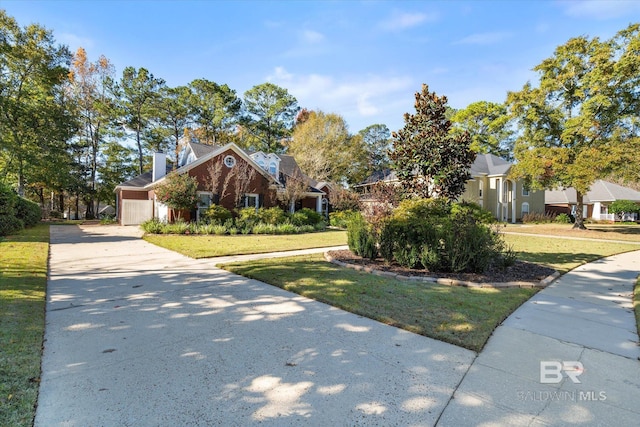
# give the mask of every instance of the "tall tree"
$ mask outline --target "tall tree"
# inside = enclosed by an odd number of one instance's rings
[[[159,92],[165,83],[163,79],[156,78],[146,68],[141,68],[137,70],[133,67],[126,67],[123,72],[122,77],[119,83],[113,85],[113,89],[119,102],[119,111],[123,121],[122,125],[133,131],[136,143],[138,158],[139,173],[143,174],[144,163],[146,152],[144,142],[142,137],[154,114],[153,109],[155,107]]]
[[[113,140],[107,142],[101,152],[101,160],[99,163],[98,172],[100,176],[100,182],[97,191],[98,201],[116,206],[116,196],[114,189],[118,184],[122,183],[135,176],[137,171],[136,162],[136,154],[134,149],[127,146],[121,145],[119,141]]]
[[[179,142],[184,133],[185,129],[193,120],[190,110],[190,105],[192,94],[188,86],[180,86],[175,88],[163,87],[160,92],[160,95],[157,106],[157,111],[160,127],[164,129],[172,141],[173,150],[174,166],[177,166],[180,149]]]
[[[359,132],[363,142],[368,152],[368,168],[370,173],[383,170],[389,168],[390,164],[388,153],[391,148],[391,133],[387,126],[383,124],[375,124],[367,127]]]
[[[235,91],[229,88],[227,84],[221,85],[205,79],[198,79],[191,82],[189,86],[192,92],[191,105],[194,121],[199,130],[199,136],[202,142],[208,144],[218,144],[222,145],[232,140],[232,136],[239,118],[242,102],[237,96]]]
[[[470,177],[469,168],[476,155],[470,148],[470,137],[467,132],[459,133],[451,133],[451,122],[446,118],[447,100],[445,96],[438,96],[433,92],[429,92],[427,84],[423,84],[421,92],[415,94],[415,114],[404,113],[405,126],[400,130],[392,133],[393,141],[393,149],[390,154],[390,159],[406,195],[420,198],[443,197],[454,201],[464,192],[466,183]]]
[[[94,64],[88,61],[86,52],[83,48],[79,48],[73,58],[69,76],[68,90],[71,98],[75,103],[79,117],[79,125],[77,134],[78,144],[88,150],[86,155],[88,176],[87,188],[88,190],[85,217],[90,219],[95,217],[97,208],[95,201],[97,186],[97,173],[99,165],[99,156],[110,126],[113,121],[113,100],[110,95],[107,84],[114,76],[114,68],[107,58],[102,55]]]
[[[295,128],[291,140],[287,146],[287,153],[295,157],[303,172],[316,180],[343,183],[352,183],[361,180],[367,164],[367,151],[363,145],[361,137],[350,135],[345,121],[340,115],[318,111],[311,111],[308,115],[307,119]]]
[[[623,168],[638,171],[638,149],[640,145],[638,118],[640,114],[640,54],[640,24],[633,24],[609,40],[603,41],[597,38],[577,37],[556,48],[553,55],[534,68],[539,73],[539,84],[536,88],[528,82],[521,91],[508,93],[508,103],[518,122],[521,132],[515,146],[515,156],[518,161],[513,170],[514,176],[527,179],[533,189],[572,187],[576,190],[577,200],[575,228],[584,229],[583,214],[583,197],[595,181]]]
[[[466,108],[456,111],[451,118],[455,132],[462,132],[467,131],[471,136],[471,149],[478,153],[484,154],[489,153],[508,160],[512,160],[513,156],[513,148],[515,133],[510,116],[505,105],[486,101],[479,101],[468,105]]]
[[[75,127],[75,118],[62,90],[67,74],[71,54],[65,46],[56,45],[51,32],[35,24],[21,28],[14,19],[0,9],[0,156],[5,170],[0,171],[0,176],[10,176],[15,178],[19,194],[24,195],[28,184],[48,177],[45,171],[67,166],[57,161],[64,158],[65,142],[73,132]]]
[[[282,153],[284,149],[283,141],[291,135],[296,115],[299,109],[296,98],[289,94],[287,90],[268,82],[254,87],[244,93],[244,102],[245,114],[243,118],[243,124],[257,139],[259,145],[253,148],[267,152]]]

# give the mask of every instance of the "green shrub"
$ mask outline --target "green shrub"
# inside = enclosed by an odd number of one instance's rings
[[[207,210],[204,215],[205,220],[211,223],[216,224],[222,224],[226,221],[232,218],[232,213],[227,209],[219,205],[213,205],[210,206]]]
[[[322,221],[322,215],[314,210],[308,208],[304,208],[298,211],[297,211],[290,215],[290,222],[296,226],[307,225],[314,225]]]
[[[202,223],[198,223],[196,229],[196,233],[198,234],[205,235],[214,234],[214,227],[216,227],[216,224]]]
[[[346,229],[348,222],[354,215],[359,212],[349,210],[333,212],[329,213],[330,226]]]
[[[278,226],[271,224],[260,223],[256,225],[253,228],[252,232],[255,234],[276,234],[276,227]]]
[[[181,219],[180,219],[170,224],[165,224],[163,231],[166,234],[191,234],[192,230],[190,224]]]
[[[226,227],[223,225],[213,225],[212,232],[212,234],[219,235],[225,235],[227,232],[227,227]]]
[[[61,219],[63,216],[61,212],[55,210],[51,210],[50,212],[49,210],[49,218],[57,219]]]
[[[487,224],[491,224],[496,222],[495,218],[491,212],[483,208],[479,205],[475,203],[464,201],[458,203],[454,203],[451,207],[451,215],[470,215],[477,221],[481,223]]]
[[[247,234],[243,232],[247,230],[250,232],[253,227],[261,222],[260,213],[256,208],[248,207],[248,208],[237,209],[237,216],[235,219],[235,227],[237,228],[245,234]]]
[[[238,228],[234,227],[229,227],[227,230],[227,232],[231,235],[237,235],[238,233]]]
[[[378,252],[375,235],[371,226],[359,213],[358,215],[353,215],[352,219],[348,222],[347,231],[347,239],[350,250],[355,254],[364,258],[374,259],[378,257]]]
[[[326,230],[327,226],[327,224],[323,221],[321,221],[313,226],[315,232],[316,231],[322,231]]]
[[[295,234],[297,230],[296,231],[296,226],[292,225],[294,224],[284,223],[286,224],[281,224],[276,226],[276,234]]]
[[[24,228],[24,223],[18,218],[12,215],[0,215],[0,236],[6,236],[20,230]]]
[[[40,222],[42,215],[42,211],[39,205],[29,200],[22,197],[17,197],[15,207],[16,212],[15,216],[23,221],[25,227],[30,227],[34,226]]]
[[[262,223],[267,224],[273,225],[284,224],[287,220],[287,216],[285,212],[281,208],[277,207],[272,207],[270,208],[260,208],[258,211],[258,215]]]
[[[573,222],[571,218],[568,214],[564,213],[560,213],[562,214],[557,215],[554,221],[558,223],[569,224]]]
[[[164,230],[165,223],[156,218],[153,218],[144,222],[140,226],[145,233],[154,234],[162,234]]]

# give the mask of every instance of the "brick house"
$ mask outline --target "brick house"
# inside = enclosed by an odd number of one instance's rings
[[[289,211],[308,208],[324,213],[328,212],[328,185],[314,181],[303,174],[292,156],[270,153],[257,152],[249,153],[232,143],[222,146],[201,144],[189,140],[185,145],[178,167],[173,173],[188,174],[196,178],[198,183],[198,205],[192,211],[180,213],[181,218],[194,221],[199,219],[211,204],[218,204],[230,210],[245,207],[267,208],[277,206]],[[155,198],[154,188],[163,183],[171,169],[166,162],[166,155],[162,153],[154,153],[152,170],[119,185],[115,189],[117,196],[116,219],[122,225],[130,225],[139,224],[152,218],[169,221],[173,220],[175,213]],[[287,187],[287,182],[291,183],[300,178],[304,179],[308,185],[301,198],[289,206],[283,201]],[[244,179],[238,179],[242,175]]]

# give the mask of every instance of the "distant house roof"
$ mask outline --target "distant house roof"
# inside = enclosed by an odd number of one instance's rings
[[[123,183],[119,184],[116,188],[121,187],[138,187],[141,189],[152,182],[152,171],[148,171],[129,180]],[[166,175],[173,170],[173,167],[170,165],[166,165]]]
[[[640,202],[640,192],[617,184],[602,180],[597,180],[591,187],[587,194],[583,196],[583,203],[588,204],[595,202],[612,202],[618,200],[628,200]],[[547,190],[545,193],[545,204],[577,204],[577,198],[576,190],[572,188],[565,189]]]
[[[502,176],[506,176],[511,168],[512,164],[506,160],[491,154],[478,154],[469,169],[469,171],[472,177],[485,176],[494,176],[498,175]],[[364,181],[355,186],[360,187],[374,184],[381,181],[392,182],[397,180],[397,176],[394,170],[388,169],[374,172]]]
[[[470,172],[472,176],[489,175],[487,176],[496,175],[507,175],[512,165],[510,162],[492,154],[478,154],[470,168]]]

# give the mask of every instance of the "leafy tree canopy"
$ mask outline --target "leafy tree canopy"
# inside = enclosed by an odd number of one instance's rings
[[[637,153],[640,146],[638,119],[640,112],[640,93],[638,89],[640,81],[640,25],[635,23],[608,40],[584,37],[573,38],[556,49],[553,55],[534,68],[540,77],[537,87],[528,82],[521,91],[509,93],[507,102],[518,123],[521,132],[515,144],[515,156],[518,162],[513,169],[514,177],[528,179],[533,189],[561,187],[573,187],[578,192],[575,228],[585,228],[582,216],[582,197],[596,180],[622,169],[639,170]]]
[[[388,153],[391,148],[391,133],[387,126],[383,124],[375,124],[367,127],[359,132],[361,138],[368,153],[368,165],[369,173],[371,173],[389,168],[390,165]]]
[[[244,102],[245,114],[242,120],[244,127],[257,138],[257,146],[253,148],[266,152],[282,153],[284,149],[283,141],[291,135],[295,117],[299,109],[296,98],[289,94],[287,90],[268,82],[253,87],[244,93]]]
[[[390,153],[392,167],[395,171],[407,196],[422,198],[443,197],[450,200],[455,200],[464,192],[466,183],[470,177],[469,168],[476,155],[470,148],[471,138],[467,132],[457,133],[451,132],[451,122],[446,118],[447,98],[430,92],[427,85],[423,84],[421,92],[415,94],[415,114],[406,113],[404,117],[405,125],[401,130],[392,133],[393,141],[393,149]]]
[[[486,101],[480,101],[471,104],[464,109],[458,110],[450,117],[454,127],[454,132],[460,133],[465,131],[469,132],[471,139],[471,149],[477,153],[485,154],[489,153],[506,159],[511,161],[515,131],[511,124],[511,120],[505,105]]]
[[[154,189],[157,199],[172,209],[181,210],[186,210],[194,208],[198,200],[197,191],[198,182],[196,178],[185,174],[172,173],[168,175],[163,183]]]

